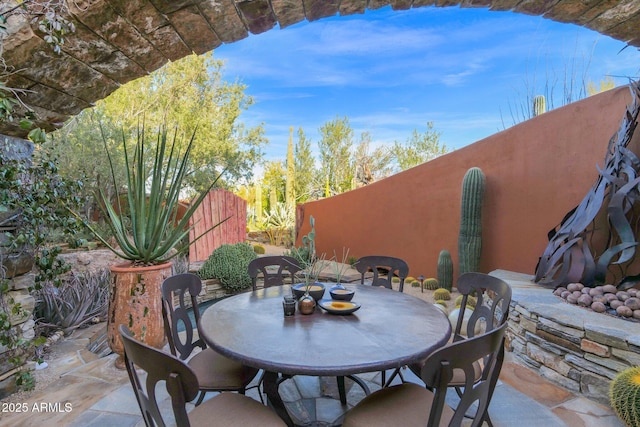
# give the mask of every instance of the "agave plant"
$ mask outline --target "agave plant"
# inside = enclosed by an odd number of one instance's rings
[[[100,241],[121,258],[142,264],[158,264],[186,252],[190,244],[226,220],[221,221],[189,243],[185,241],[191,229],[188,225],[190,219],[209,191],[216,183],[222,174],[216,177],[209,187],[194,200],[178,222],[177,218],[180,193],[183,188],[183,180],[187,172],[187,166],[196,131],[194,130],[183,154],[178,154],[179,140],[176,128],[170,141],[165,124],[159,129],[155,149],[148,150],[145,140],[145,126],[138,126],[135,149],[132,157],[128,151],[125,136],[123,131],[123,146],[126,171],[126,205],[117,197],[117,210],[112,204],[109,198],[102,190],[98,190],[98,199],[106,221],[117,243],[117,247],[113,245],[94,228],[86,224]],[[107,150],[114,188],[122,188],[117,181],[112,160]],[[146,163],[150,153],[154,162]],[[106,149],[106,139],[103,132],[103,139]]]

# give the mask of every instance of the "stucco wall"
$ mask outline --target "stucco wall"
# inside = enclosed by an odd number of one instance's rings
[[[318,252],[342,254],[342,247],[349,248],[352,256],[379,254],[401,257],[409,263],[411,276],[435,277],[438,254],[443,249],[450,250],[454,263],[454,277],[457,273],[457,242],[459,226],[461,185],[463,176],[470,167],[479,166],[486,175],[486,189],[483,210],[483,249],[480,267],[481,272],[503,269],[533,274],[537,262],[547,243],[547,232],[559,223],[566,213],[580,202],[597,177],[596,165],[602,165],[609,140],[618,128],[627,104],[631,99],[628,87],[621,87],[547,113],[429,162],[362,188],[330,198],[301,205],[298,210],[300,228],[298,239],[309,231],[309,216],[313,215],[316,221],[316,244]]]

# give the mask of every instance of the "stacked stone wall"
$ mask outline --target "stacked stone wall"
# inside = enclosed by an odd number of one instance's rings
[[[515,356],[530,367],[537,370],[543,376],[574,392],[608,405],[608,391],[610,382],[616,374],[630,367],[640,365],[640,323],[574,306],[553,295],[552,291],[531,283],[528,289],[523,288],[521,282],[506,280],[514,290],[509,319],[507,350],[512,351]]]

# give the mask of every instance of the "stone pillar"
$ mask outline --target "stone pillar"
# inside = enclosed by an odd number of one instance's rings
[[[11,316],[12,330],[27,341],[32,340],[35,336],[33,313],[35,300],[28,290],[35,284],[35,276],[32,272],[34,259],[32,253],[28,251],[12,251],[7,247],[9,239],[6,235],[16,232],[19,212],[13,211],[0,212],[0,262],[2,266],[0,273],[0,279],[9,279],[9,290],[4,296],[6,301],[12,298],[16,303],[20,303],[26,315],[22,316]],[[0,154],[3,159],[14,159],[30,163],[34,148],[33,144],[26,140],[0,135]],[[15,376],[20,367],[15,366],[8,360],[13,354],[5,347],[0,344],[0,399],[15,391]]]

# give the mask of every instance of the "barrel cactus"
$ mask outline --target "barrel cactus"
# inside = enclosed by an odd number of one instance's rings
[[[610,403],[617,416],[629,427],[635,427],[640,426],[640,366],[636,366],[625,370],[619,373],[611,382],[609,392]]]
[[[410,281],[411,287],[416,287],[416,288],[421,286],[421,285],[420,281],[416,280],[413,280],[411,283]]]
[[[446,301],[451,299],[451,295],[449,290],[442,288],[438,288],[440,289],[435,290],[433,294],[433,298],[437,301]]]
[[[434,290],[438,288],[439,287],[439,283],[437,279],[433,278],[426,278],[424,282],[424,288],[428,290]]]
[[[473,309],[476,305],[476,298],[472,296],[468,296],[467,299],[466,305],[467,307],[471,307]],[[459,295],[456,299],[454,303],[455,308],[459,308],[462,304],[463,295]]]
[[[485,185],[485,178],[481,169],[474,167],[468,170],[463,179],[462,188],[461,217],[458,244],[459,268],[459,274],[478,271],[480,260],[482,245],[482,218],[481,214]]]
[[[437,269],[437,278],[440,287],[451,291],[453,286],[453,268],[452,261],[450,253],[446,250],[442,250],[439,255]]]

